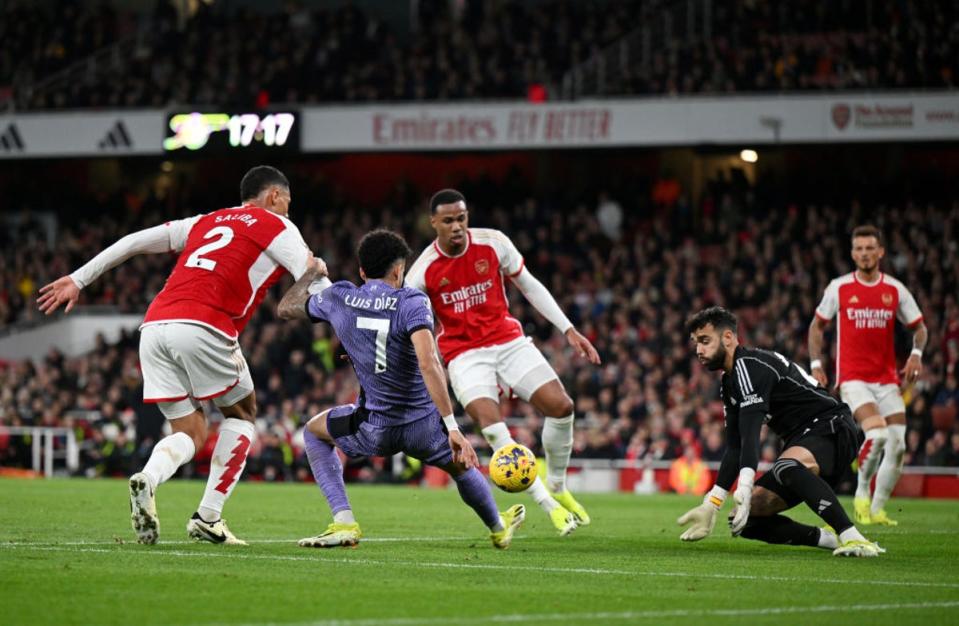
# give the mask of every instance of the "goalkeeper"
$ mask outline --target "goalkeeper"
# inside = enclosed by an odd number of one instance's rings
[[[738,476],[738,485],[733,495],[735,505],[728,519],[732,535],[776,544],[801,545],[830,549],[836,556],[876,557],[884,550],[861,535],[845,513],[832,488],[858,451],[859,434],[848,407],[831,396],[801,368],[777,352],[746,348],[738,344],[736,316],[721,307],[711,307],[696,314],[687,323],[686,329],[695,344],[697,357],[710,371],[722,370],[721,395],[725,406],[726,447],[715,485],[701,504],[679,517],[678,524],[690,526],[680,535],[683,541],[698,541],[711,534],[717,514]],[[781,454],[769,472],[754,482],[760,447],[760,431],[764,422],[785,443]],[[824,529],[802,524],[780,514],[804,501],[830,528]]]

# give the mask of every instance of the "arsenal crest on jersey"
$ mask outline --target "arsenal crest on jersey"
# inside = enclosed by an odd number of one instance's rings
[[[475,262],[474,266],[477,273],[483,275],[487,273],[489,269],[489,263],[487,259],[482,259]]]
[[[882,300],[882,301],[885,306],[891,306],[893,302],[893,298],[892,294],[886,293],[885,293],[881,296]]]

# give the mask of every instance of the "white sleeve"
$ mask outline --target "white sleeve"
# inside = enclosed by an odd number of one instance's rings
[[[135,255],[149,253],[162,253],[182,249],[190,229],[200,216],[183,220],[177,220],[129,234],[119,240],[101,252],[88,262],[70,275],[74,282],[82,289],[89,285],[104,273]]]
[[[406,286],[417,289],[426,293],[425,275],[426,271],[430,264],[424,260],[425,252],[412,265],[407,273],[404,281]]]
[[[491,242],[497,253],[500,266],[501,272],[507,276],[513,278],[520,274],[524,267],[524,260],[521,254],[510,239],[503,233],[499,231],[493,230],[490,232],[492,236]]]
[[[899,302],[897,312],[897,318],[905,325],[912,328],[924,318],[911,292],[904,286],[900,284],[897,285],[899,293]]]
[[[311,253],[297,227],[285,219],[286,227],[269,245],[265,251],[270,258],[283,267],[297,280],[303,275],[310,260]]]
[[[179,252],[185,248],[188,237],[193,227],[196,223],[203,215],[197,215],[192,217],[184,219],[171,221],[163,224],[169,228],[169,238],[171,250]]]
[[[332,285],[331,280],[325,276],[313,281],[312,281],[308,287],[308,294],[313,295],[320,294]]]
[[[556,327],[560,332],[564,333],[574,326],[563,312],[554,298],[544,285],[529,272],[525,267],[521,267],[518,274],[511,279],[523,293],[526,298],[540,314]]]
[[[836,281],[834,280],[827,285],[822,299],[815,311],[816,316],[825,321],[829,321],[834,317],[838,311],[839,300],[838,299],[838,287]]]

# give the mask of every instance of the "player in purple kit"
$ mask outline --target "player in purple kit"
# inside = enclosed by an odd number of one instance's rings
[[[316,481],[330,505],[334,520],[322,534],[299,541],[301,547],[328,547],[356,545],[362,536],[346,495],[342,467],[334,445],[350,457],[387,456],[402,452],[445,471],[453,477],[463,501],[474,509],[489,529],[494,547],[507,548],[526,514],[523,505],[516,505],[501,514],[497,509],[488,483],[478,469],[475,450],[457,428],[443,370],[436,353],[431,306],[424,292],[402,285],[410,249],[400,235],[387,230],[374,230],[363,237],[357,250],[363,284],[359,286],[344,280],[330,285],[319,263],[312,265],[284,296],[277,309],[283,319],[308,319],[330,323],[350,357],[362,390],[355,404],[338,406],[318,414],[307,425],[304,434],[307,455]]]

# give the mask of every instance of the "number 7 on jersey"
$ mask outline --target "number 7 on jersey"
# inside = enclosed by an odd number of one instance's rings
[[[372,330],[376,331],[375,346],[375,373],[379,374],[387,371],[387,341],[390,328],[390,320],[386,319],[362,317],[357,317],[356,321],[358,329]]]

